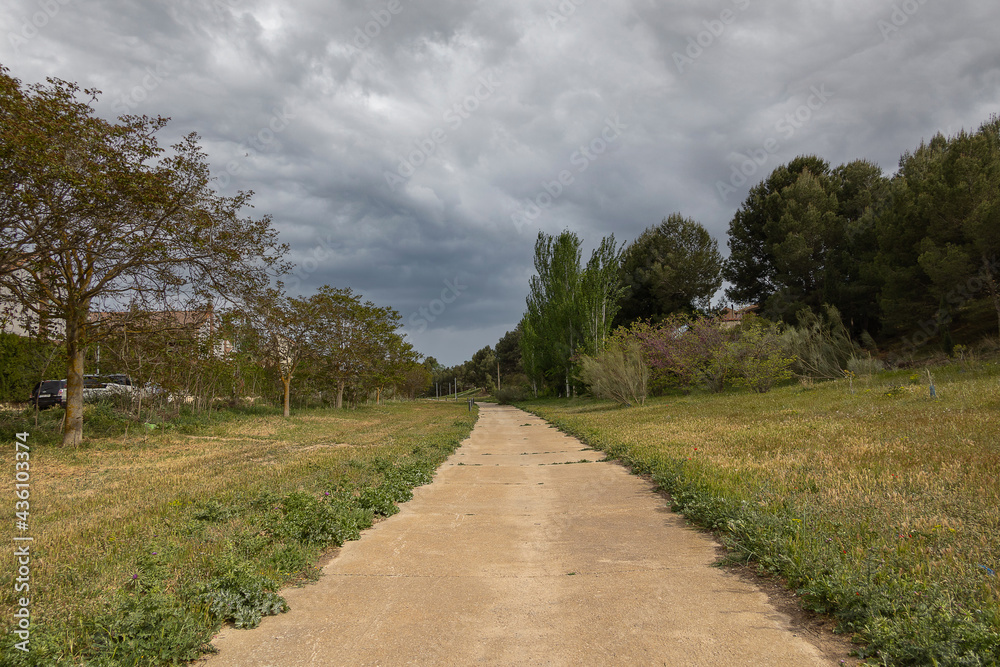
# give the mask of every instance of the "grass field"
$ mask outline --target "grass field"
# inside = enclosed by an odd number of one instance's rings
[[[251,628],[265,615],[282,611],[285,602],[275,593],[281,585],[316,577],[315,563],[324,551],[356,536],[376,518],[396,512],[395,503],[409,499],[411,487],[428,482],[433,471],[470,431],[476,418],[463,403],[419,402],[340,411],[326,410],[300,411],[287,421],[269,409],[176,421],[154,430],[96,438],[74,451],[47,444],[57,410],[45,414],[30,455],[30,532],[15,532],[15,499],[11,484],[1,511],[0,541],[11,546],[14,534],[34,536],[30,547],[31,651],[26,654],[16,649],[17,635],[3,634],[0,662],[5,665],[144,665],[181,664],[205,651],[212,633],[226,620]],[[0,612],[9,627],[19,596],[11,580],[0,589]],[[15,473],[15,444],[11,433],[3,457],[8,479]],[[33,429],[27,415],[9,415],[7,430]],[[101,432],[102,408],[96,407],[90,432]]]
[[[930,398],[928,376],[900,370],[865,379],[783,387],[766,394],[693,395],[653,399],[644,407],[623,409],[608,403],[584,399],[529,402],[525,407],[652,478],[670,495],[675,508],[697,524],[720,532],[733,561],[750,561],[787,579],[807,608],[836,615],[843,631],[855,634],[860,654],[876,665],[1000,665],[1000,442],[1000,367],[996,363],[945,367],[934,371],[937,399]]]

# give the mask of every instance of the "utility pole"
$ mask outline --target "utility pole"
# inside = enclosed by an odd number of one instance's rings
[[[499,392],[500,388],[500,384],[501,380],[500,375],[500,365],[498,361],[497,366],[497,389]]]

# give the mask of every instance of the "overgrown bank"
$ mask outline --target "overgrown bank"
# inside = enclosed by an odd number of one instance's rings
[[[410,499],[412,487],[429,482],[434,471],[470,432],[477,416],[465,404],[399,403],[347,411],[305,410],[286,421],[272,410],[216,416],[213,421],[180,423],[138,436],[97,439],[76,450],[36,444],[31,453],[31,640],[28,654],[13,648],[18,636],[4,632],[0,663],[14,665],[181,665],[209,649],[208,641],[225,620],[247,628],[286,607],[278,592],[282,585],[317,577],[316,562],[325,549],[355,538],[378,517],[396,513],[396,503]],[[0,592],[0,611],[11,620],[16,602],[12,584]],[[10,545],[15,516],[9,503],[0,537]]]
[[[768,394],[695,395],[654,399],[644,407],[625,409],[593,400],[531,402],[522,406],[652,478],[671,496],[674,509],[702,527],[720,531],[734,561],[755,561],[761,568],[786,578],[806,607],[835,615],[843,631],[856,634],[862,656],[879,665],[992,665],[1000,663],[1000,493],[1000,425],[995,418],[1000,405],[1000,365],[986,364],[973,367],[957,365],[935,372],[937,399],[931,399],[925,377],[906,371],[884,373],[869,379],[779,388]]]

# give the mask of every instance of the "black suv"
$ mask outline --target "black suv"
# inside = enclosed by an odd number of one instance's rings
[[[32,405],[37,406],[38,410],[65,404],[65,396],[66,380],[48,380],[36,384],[32,390],[30,400]]]

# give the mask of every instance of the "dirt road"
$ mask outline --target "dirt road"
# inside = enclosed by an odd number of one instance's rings
[[[266,620],[255,630],[224,629],[213,642],[221,652],[207,660],[208,667],[347,665],[739,665],[836,665],[770,605],[765,594],[736,576],[709,566],[716,559],[715,542],[685,526],[648,484],[551,427],[538,418],[512,408],[482,405],[478,424],[468,440],[398,514],[376,525],[329,562],[319,583],[283,592],[292,611]]]

